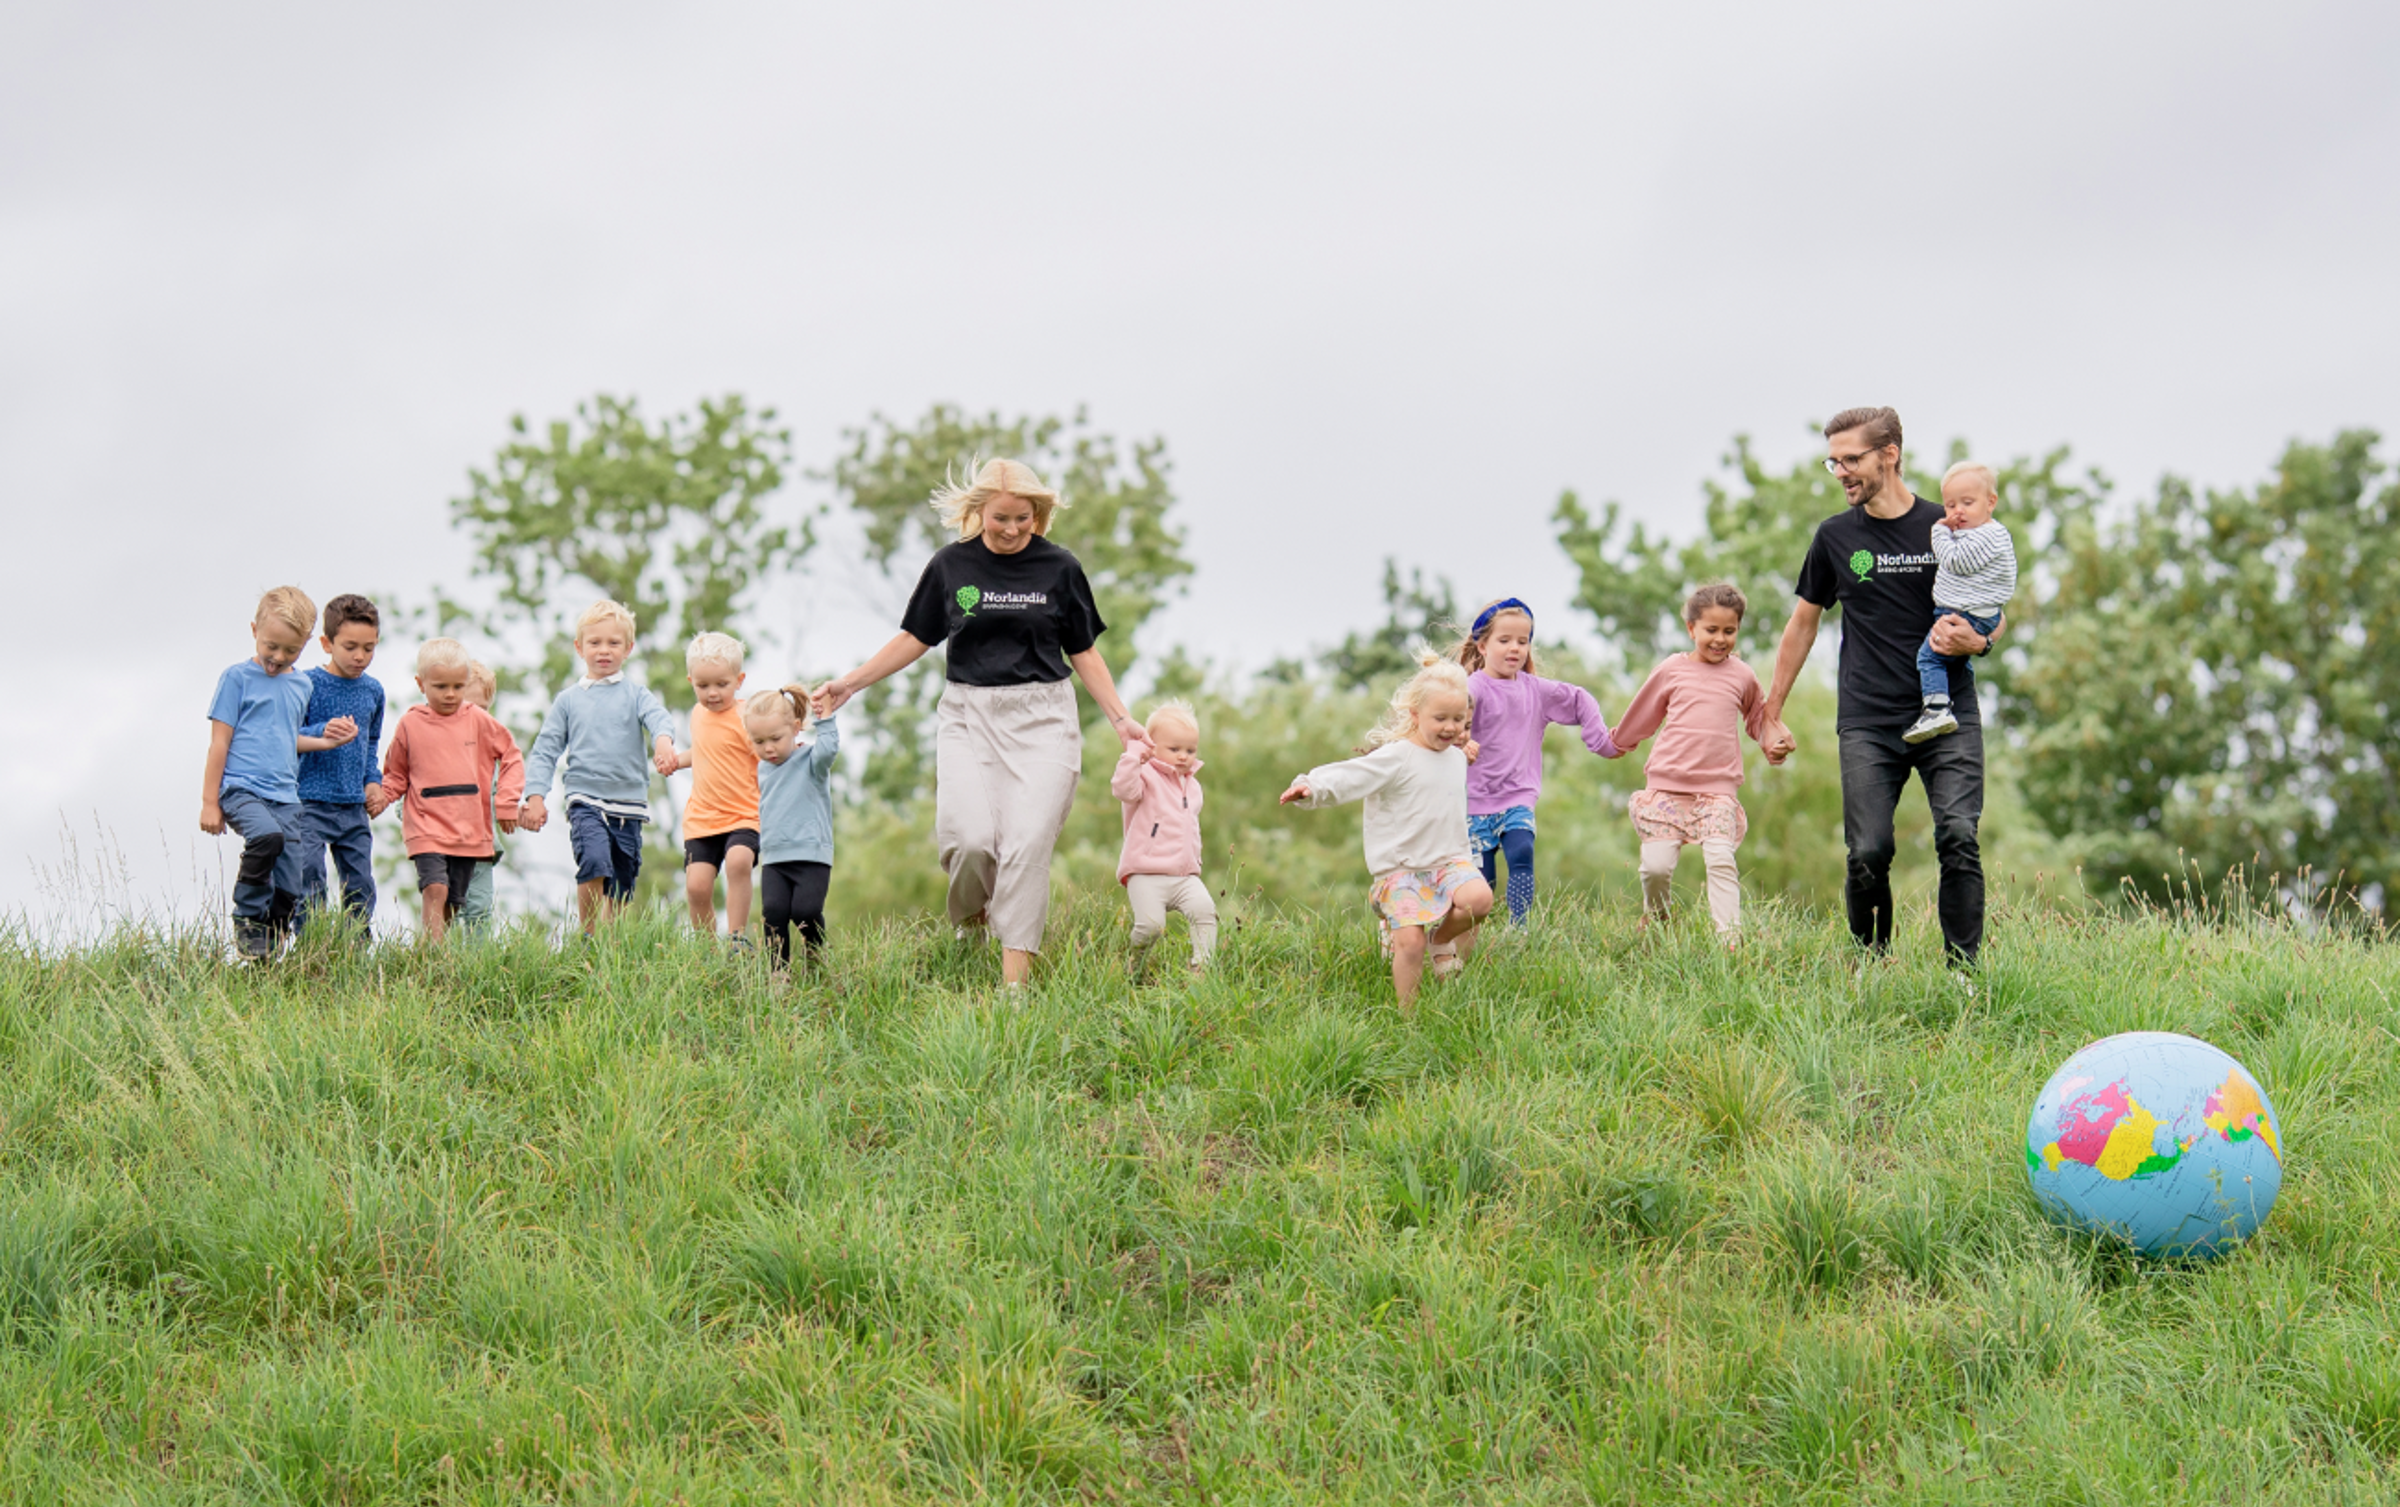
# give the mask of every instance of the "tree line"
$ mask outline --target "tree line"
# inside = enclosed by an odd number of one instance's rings
[[[2385,912],[2400,862],[2400,751],[2389,731],[2400,708],[2400,494],[2372,431],[2344,430],[2325,443],[2294,440],[2257,485],[2205,492],[2173,476],[2131,499],[2061,448],[1999,467],[2002,510],[2026,566],[2001,648],[1977,670],[1994,702],[1987,850],[2005,887],[2012,855],[2096,896],[2157,899],[2244,884],[2295,905]],[[893,618],[924,556],[946,541],[924,499],[972,455],[1023,457],[1071,501],[1060,537],[1083,561],[1111,630],[1101,645],[1119,679],[1197,700],[1206,721],[1212,882],[1272,900],[1307,901],[1354,877],[1356,832],[1344,821],[1296,832],[1273,818],[1273,795],[1294,772],[1348,749],[1417,640],[1454,637],[1463,610],[1454,582],[1387,560],[1384,622],[1245,676],[1144,636],[1146,624],[1193,576],[1165,441],[1122,441],[1075,415],[1009,418],[936,405],[911,424],[876,416],[850,431],[799,500],[789,428],[731,394],[653,421],[631,400],[600,395],[536,430],[522,418],[449,509],[468,550],[463,583],[416,614],[424,628],[472,629],[491,650],[511,720],[527,725],[574,675],[567,623],[596,595],[627,602],[645,626],[637,671],[675,708],[690,706],[681,646],[704,627],[750,637],[771,595],[805,580]],[[1550,514],[1555,539],[1580,576],[1573,604],[1596,634],[1597,653],[1543,646],[1547,672],[1583,680],[1614,710],[1655,659],[1686,646],[1677,609],[1693,585],[1729,579],[1751,598],[1743,652],[1767,664],[1812,530],[1846,503],[1813,457],[1775,473],[1737,436],[1689,538],[1670,539],[1566,491]],[[930,863],[931,715],[941,670],[932,658],[865,695],[847,717],[841,912],[922,906],[939,887]],[[1753,785],[1745,872],[1754,889],[1819,901],[1839,893],[1841,821],[1829,691],[1814,687],[1790,708],[1802,757]],[[1622,803],[1639,770],[1565,756],[1543,814],[1550,882],[1587,883],[1631,872]],[[1059,859],[1068,883],[1111,881],[1117,832],[1104,774],[1114,750],[1099,739]],[[823,523],[846,517],[857,557],[827,562]],[[1911,465],[1916,491],[1936,496],[1939,467]]]

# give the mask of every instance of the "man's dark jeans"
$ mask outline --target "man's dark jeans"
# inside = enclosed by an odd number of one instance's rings
[[[1968,726],[1913,746],[1904,741],[1901,727],[1844,729],[1839,733],[1845,842],[1847,849],[1846,901],[1850,928],[1857,941],[1878,951],[1888,947],[1892,929],[1892,898],[1889,874],[1896,850],[1894,816],[1900,795],[1912,770],[1923,783],[1934,824],[1934,842],[1940,872],[1938,912],[1947,950],[1954,960],[1973,963],[1982,942],[1985,894],[1978,836],[1984,793],[1984,761],[1980,726]]]

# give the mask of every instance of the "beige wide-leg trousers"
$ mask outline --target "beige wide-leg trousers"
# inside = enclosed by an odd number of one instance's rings
[[[987,913],[990,933],[1003,948],[1039,952],[1046,922],[1052,853],[1070,811],[1080,772],[1082,736],[1073,684],[1061,682],[988,688],[949,682],[939,700],[937,725],[935,837],[941,865],[948,876],[947,912],[954,925]]]

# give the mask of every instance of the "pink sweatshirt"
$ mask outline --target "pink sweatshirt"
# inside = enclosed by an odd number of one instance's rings
[[[384,758],[384,790],[395,800],[404,801],[403,831],[407,853],[479,857],[492,855],[494,819],[516,820],[524,785],[523,759],[506,727],[473,705],[465,704],[449,717],[438,716],[426,705],[413,706],[400,720]]]
[[[1654,733],[1658,734],[1645,766],[1647,788],[1690,794],[1734,794],[1744,780],[1740,735],[1745,728],[1756,742],[1765,727],[1764,692],[1752,670],[1736,656],[1710,666],[1687,653],[1678,653],[1653,670],[1611,732],[1619,747],[1629,749]]]
[[[1201,873],[1202,845],[1199,820],[1204,795],[1195,775],[1202,764],[1195,762],[1193,775],[1175,775],[1158,766],[1141,750],[1129,749],[1120,759],[1111,778],[1110,793],[1123,803],[1124,836],[1118,869],[1120,884],[1134,874],[1180,876]]]

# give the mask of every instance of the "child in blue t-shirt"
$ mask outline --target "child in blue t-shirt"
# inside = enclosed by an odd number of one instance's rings
[[[329,847],[342,890],[341,906],[356,918],[362,935],[371,922],[377,893],[373,870],[371,821],[387,806],[378,762],[386,700],[381,683],[365,674],[379,643],[379,613],[374,603],[362,595],[342,594],[326,603],[320,644],[330,662],[306,672],[310,692],[301,730],[303,736],[324,737],[331,746],[299,755],[298,790],[300,798],[299,875],[304,903],[313,909],[328,910],[327,855]],[[337,735],[344,720],[357,730],[350,736]]]
[[[358,730],[350,718],[336,718],[320,736],[303,737],[300,732],[310,693],[308,679],[291,673],[316,619],[314,602],[296,586],[271,589],[259,602],[252,625],[255,655],[223,672],[210,705],[211,741],[205,765],[201,829],[215,836],[230,826],[245,840],[232,897],[237,947],[245,957],[266,958],[289,932],[300,895],[298,757],[300,752],[331,747],[355,737]]]

